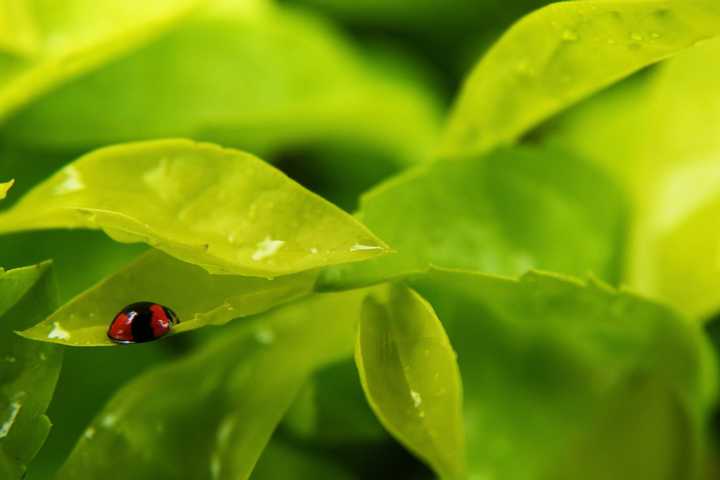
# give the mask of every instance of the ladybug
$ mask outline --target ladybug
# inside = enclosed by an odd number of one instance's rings
[[[107,335],[113,342],[122,344],[141,343],[155,340],[167,334],[175,324],[180,323],[176,314],[169,308],[155,302],[137,302],[126,306],[120,312],[116,314],[108,329]]]

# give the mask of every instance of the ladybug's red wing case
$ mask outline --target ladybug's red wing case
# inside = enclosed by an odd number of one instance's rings
[[[125,307],[115,316],[108,330],[108,336],[113,342],[126,344],[131,343],[142,343],[158,339],[167,334],[175,324],[179,322],[176,314],[169,308],[154,302],[136,302]]]

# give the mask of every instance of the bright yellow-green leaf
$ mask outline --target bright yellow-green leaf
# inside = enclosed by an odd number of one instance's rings
[[[482,156],[440,161],[419,167],[376,188],[362,198],[359,218],[398,252],[386,257],[330,269],[323,274],[320,288],[335,289],[371,284],[426,270],[432,266],[468,269],[511,276],[521,275],[533,267],[580,275],[591,272],[606,280],[615,281],[620,277],[620,250],[625,235],[627,211],[623,194],[603,172],[574,155],[569,155],[560,150],[515,147],[497,150]]]
[[[487,150],[495,146],[512,142],[543,120],[583,98],[643,67],[663,59],[702,40],[720,34],[720,7],[713,0],[666,0],[621,2],[600,0],[559,2],[532,13],[513,26],[482,59],[468,78],[451,116],[442,149],[445,153],[467,155]]]
[[[465,443],[462,413],[462,392],[460,376],[454,352],[442,326],[429,303],[412,290],[402,286],[394,286],[385,291],[368,297],[364,304],[355,352],[356,363],[368,401],[384,426],[408,448],[429,464],[442,479],[465,479]]]
[[[709,408],[716,398],[717,382],[715,366],[700,328],[664,306],[606,286],[595,281],[582,282],[557,275],[533,272],[518,281],[460,271],[434,271],[412,282],[437,311],[457,354],[463,382],[469,478],[488,476],[510,480],[545,479],[575,479],[583,475],[594,480],[622,478],[628,472],[644,480],[690,479],[695,478],[703,452],[705,429]]]
[[[30,8],[30,2],[26,0],[0,0],[0,52],[4,51],[18,55],[30,55],[36,52],[39,47],[40,41],[39,35]]]
[[[20,479],[28,465],[45,441],[51,426],[45,412],[52,398],[62,363],[62,351],[56,346],[29,341],[16,335],[14,331],[25,327],[47,316],[56,306],[58,301],[50,263],[43,264],[6,271],[0,270],[0,479]]]
[[[34,23],[37,28],[40,45],[31,57],[23,57],[0,53],[0,119],[6,117],[10,112],[67,79],[84,72],[145,42],[169,27],[186,15],[199,4],[202,0],[165,0],[149,2],[121,0],[102,1],[86,0],[38,0],[33,3]]]
[[[314,269],[323,266],[366,259],[386,252],[385,245],[356,220],[330,203],[306,190],[276,169],[253,156],[242,152],[184,140],[162,140],[121,145],[102,149],[80,158],[32,190],[7,212],[0,215],[0,232],[55,228],[101,228],[116,240],[129,243],[143,241],[182,260],[199,265],[211,272],[269,277]]]
[[[22,332],[23,336],[31,339],[75,346],[103,346],[116,345],[107,338],[107,329],[114,316],[126,305],[139,301],[153,301],[169,307],[178,315],[181,323],[172,329],[171,334],[183,332],[209,325],[221,325],[233,319],[263,312],[275,306],[298,298],[311,292],[314,284],[316,272],[307,272],[270,279],[210,274],[201,268],[175,259],[157,250],[151,250],[121,271],[104,280],[67,303],[42,322]]]
[[[665,300],[694,317],[707,317],[720,307],[720,236],[716,226],[720,214],[720,141],[717,132],[720,127],[720,89],[716,80],[720,74],[720,40],[713,39],[677,55],[649,74],[635,78],[590,99],[555,120],[544,132],[544,141],[574,150],[604,167],[618,179],[634,202],[634,210],[631,243],[627,257],[626,282],[641,293]]]
[[[362,302],[368,292],[354,291],[340,294],[320,295],[255,318],[227,331],[218,339],[179,361],[155,368],[121,389],[89,427],[59,474],[59,479],[96,478],[115,478],[120,471],[124,478],[164,480],[183,478],[220,478],[247,479],[276,426],[310,373],[318,367],[351,355]]]
[[[10,181],[2,183],[0,183],[0,200],[4,199],[6,197],[7,193],[13,185],[14,184],[14,180],[10,180]]]

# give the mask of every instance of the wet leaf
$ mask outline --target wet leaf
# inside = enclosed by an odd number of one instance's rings
[[[410,450],[429,463],[441,478],[465,478],[465,460],[461,381],[454,352],[440,322],[429,304],[415,292],[403,286],[394,286],[384,295],[371,295],[365,300],[355,352],[356,362],[368,401],[385,427]]]
[[[114,317],[124,306],[140,301],[153,301],[169,307],[178,315],[181,323],[172,328],[170,335],[195,329],[209,325],[222,325],[233,319],[256,314],[308,294],[312,291],[316,276],[314,271],[279,277],[271,280],[262,278],[219,275],[213,275],[198,267],[175,259],[157,250],[151,250],[120,271],[112,275],[73,299],[40,323],[22,332],[23,336],[31,339],[74,346],[107,346],[116,345],[107,338],[107,328]]]
[[[197,0],[165,0],[150,2],[115,0],[96,2],[89,0],[70,0],[59,2],[52,0],[40,0],[33,2],[31,13],[26,10],[29,3],[16,0],[4,0],[4,10],[0,10],[0,26],[9,25],[18,32],[13,33],[11,45],[16,50],[32,55],[26,56],[0,52],[0,119],[4,119],[9,113],[67,79],[87,71],[144,43],[181,19],[201,2]]]
[[[182,260],[199,265],[211,272],[270,277],[313,269],[328,265],[361,260],[385,253],[385,245],[356,220],[328,202],[306,190],[272,167],[252,155],[211,145],[183,140],[162,140],[128,144],[101,149],[80,158],[32,190],[0,217],[0,232],[55,228],[101,228],[116,240],[129,243],[144,241]]]
[[[574,478],[590,464],[590,479],[611,478],[625,465],[644,479],[694,478],[703,453],[705,424],[708,408],[715,398],[717,378],[708,345],[698,326],[663,306],[591,281],[585,283],[551,274],[530,273],[518,281],[458,271],[435,271],[413,282],[422,294],[432,302],[457,353],[464,391],[464,413],[470,475],[501,477],[505,479]],[[659,460],[658,451],[668,455]]]
[[[484,156],[449,161],[445,160],[417,168],[382,185],[363,197],[359,217],[370,229],[390,244],[397,253],[381,259],[333,268],[323,274],[321,288],[331,289],[370,284],[426,270],[431,266],[467,269],[516,276],[534,267],[576,274],[593,272],[602,278],[614,281],[619,278],[622,246],[626,224],[626,207],[622,192],[599,170],[574,156],[558,150],[543,150],[517,147],[498,150]]]
[[[159,367],[143,375],[120,390],[85,433],[59,474],[59,479],[112,477],[118,472],[129,478],[175,479],[180,478],[248,478],[277,424],[312,371],[321,366],[351,355],[361,304],[367,292],[362,290],[338,294],[320,295],[247,321],[225,333],[222,337],[179,361]]]
[[[49,262],[33,266],[4,271],[0,270],[0,477],[8,480],[21,478],[28,464],[34,457],[45,441],[51,426],[45,412],[52,397],[61,367],[62,351],[56,346],[29,341],[16,335],[14,330],[22,328],[48,315],[57,306],[57,296]]]
[[[646,66],[661,60],[697,43],[720,33],[720,8],[710,0],[678,0],[626,2],[589,1],[559,2],[533,12],[514,25],[479,62],[467,80],[451,116],[443,145],[445,154],[469,155],[485,151],[498,145],[514,142],[524,133],[552,115],[608,85]]]

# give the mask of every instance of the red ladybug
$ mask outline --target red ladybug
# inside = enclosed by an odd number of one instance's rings
[[[107,335],[113,342],[122,344],[141,343],[155,340],[167,334],[175,324],[180,323],[176,314],[169,308],[154,302],[137,302],[124,307],[114,318],[108,329]]]

